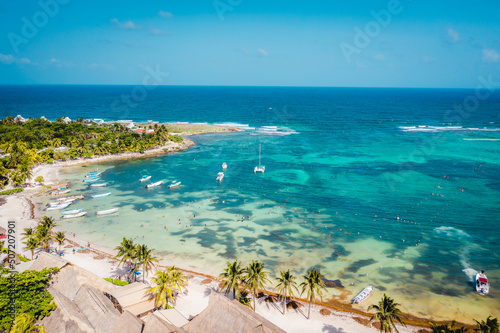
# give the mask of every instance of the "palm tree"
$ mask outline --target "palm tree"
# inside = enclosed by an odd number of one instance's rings
[[[432,330],[433,333],[466,333],[470,331],[467,328],[463,327],[457,327],[455,321],[453,321],[449,324],[444,324],[438,325],[433,322],[430,322],[430,326]]]
[[[58,225],[57,224],[54,219],[54,218],[46,216],[44,216],[41,222],[41,225],[46,228],[49,230],[47,231],[52,231],[53,226],[54,227]]]
[[[172,286],[171,277],[169,273],[165,271],[158,270],[155,275],[152,279],[152,287],[147,290],[146,289],[146,293],[152,293],[155,297],[155,307],[162,307],[166,309],[168,308],[168,301],[169,297],[173,302],[173,290]]]
[[[323,276],[317,269],[313,269],[308,272],[308,274],[303,276],[304,280],[299,286],[302,287],[301,295],[307,291],[307,297],[309,298],[309,302],[308,319],[310,318],[310,311],[312,303],[316,296],[322,297],[322,289],[326,290],[326,287],[323,281]]]
[[[59,252],[61,252],[61,245],[63,245],[66,239],[65,236],[65,232],[61,231],[60,231],[56,233],[54,239],[59,245]]]
[[[138,264],[143,266],[143,281],[145,281],[145,277],[146,277],[149,270],[149,267],[159,260],[152,255],[152,252],[155,249],[148,249],[147,245],[137,245],[136,250],[135,257],[137,258]]]
[[[279,291],[283,301],[283,313],[285,316],[286,308],[286,304],[287,294],[293,297],[294,295],[293,291],[294,289],[298,292],[296,283],[295,281],[296,277],[291,274],[289,269],[286,271],[282,271],[281,273],[281,277],[275,278],[278,282],[277,286],[276,284],[276,289]]]
[[[249,296],[248,292],[246,290],[242,290],[238,298],[239,302],[244,305],[250,308],[250,309],[254,309],[253,308],[251,304],[251,299],[247,296]]]
[[[26,246],[23,248],[26,250],[30,250],[31,252],[31,257],[33,261],[34,254],[34,250],[40,246],[39,242],[36,238],[32,237],[29,237],[25,244]]]
[[[39,243],[42,247],[42,249],[48,252],[49,252],[50,248],[50,244],[52,240],[53,237],[51,232],[47,227],[42,224],[38,224],[37,229],[36,238],[38,239]]]
[[[484,322],[483,320],[480,322],[476,320],[475,320],[478,326],[479,333],[500,333],[499,323],[497,318],[491,318],[491,316],[488,316]]]
[[[373,304],[368,307],[368,311],[374,309],[378,311],[370,318],[370,321],[374,320],[378,320],[381,325],[380,332],[392,332],[392,326],[396,333],[398,333],[394,320],[396,320],[404,326],[406,326],[401,318],[403,317],[401,310],[397,307],[401,304],[395,303],[393,299],[389,297],[384,293],[383,298],[379,302],[377,306]]]
[[[124,237],[120,245],[115,248],[115,250],[118,250],[118,254],[114,257],[117,259],[120,259],[118,266],[126,263],[129,261],[133,264],[133,268],[130,272],[135,273],[136,250],[136,246],[134,244],[132,239],[130,238],[128,239]]]
[[[236,291],[238,288],[239,284],[242,280],[244,271],[241,267],[240,263],[238,261],[234,261],[231,265],[230,261],[226,263],[227,266],[223,273],[220,274],[219,278],[224,280],[224,285],[223,283],[222,289],[226,289],[226,296],[228,296],[231,288],[233,292],[233,298],[236,299]]]
[[[252,292],[254,304],[254,312],[255,310],[255,306],[256,292],[258,288],[264,288],[264,283],[269,282],[267,276],[268,272],[264,271],[264,264],[258,261],[251,260],[252,262],[245,270],[245,285],[249,287],[250,291]]]
[[[24,233],[20,234],[23,236],[22,239],[23,240],[29,238],[31,238],[35,236],[35,229],[33,228],[24,228]]]
[[[24,313],[22,313],[15,318],[14,323],[11,329],[10,333],[45,333],[45,329],[44,329],[43,325],[37,325],[34,318],[28,314]]]
[[[187,280],[185,275],[184,274],[178,267],[174,266],[171,266],[167,268],[167,272],[169,273],[171,282],[173,287],[181,292],[183,288],[186,289],[187,284]]]

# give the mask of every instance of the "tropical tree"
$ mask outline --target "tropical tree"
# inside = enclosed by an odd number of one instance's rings
[[[173,302],[173,292],[174,290],[172,286],[171,277],[169,273],[161,270],[157,270],[156,274],[152,279],[152,287],[147,290],[146,289],[146,293],[152,293],[155,297],[155,306],[158,307],[168,309],[168,299],[171,299]]]
[[[37,238],[39,243],[42,247],[42,249],[48,252],[49,252],[50,248],[50,244],[52,241],[53,237],[51,231],[46,227],[42,224],[39,224],[37,227],[36,239]]]
[[[115,248],[118,252],[118,253],[115,257],[116,259],[120,259],[118,265],[123,265],[128,262],[130,262],[133,266],[131,273],[135,273],[136,269],[135,267],[136,263],[136,247],[133,242],[134,241],[130,238],[128,239],[124,237],[120,245]]]
[[[22,313],[15,318],[14,323],[11,329],[10,333],[44,333],[45,331],[43,325],[37,325],[35,320],[32,316],[28,315],[30,314]]]
[[[45,216],[42,218],[41,225],[46,228],[50,231],[54,228],[53,227],[57,226],[57,224],[54,219],[54,218],[46,216]]]
[[[35,232],[36,232],[34,228],[24,228],[24,232],[20,235],[24,236],[22,238],[22,240],[29,238],[31,238],[35,236]]]
[[[480,322],[476,320],[475,320],[478,326],[478,332],[483,333],[500,333],[499,323],[497,318],[493,318],[489,315],[484,322],[483,320]]]
[[[307,292],[307,297],[309,298],[309,302],[308,319],[310,318],[310,312],[312,303],[316,296],[322,297],[322,289],[326,291],[326,287],[323,281],[323,276],[317,269],[311,269],[307,274],[303,276],[304,281],[300,285],[301,289],[302,287],[301,295]]]
[[[281,277],[275,278],[278,282],[275,288],[280,294],[282,298],[283,304],[283,313],[285,316],[286,308],[286,304],[287,294],[292,297],[294,296],[294,288],[298,293],[297,285],[295,281],[296,277],[291,274],[289,269],[286,271],[281,271]]]
[[[137,245],[135,248],[135,252],[134,256],[136,259],[139,265],[142,265],[143,269],[143,281],[145,281],[145,277],[146,277],[149,270],[149,267],[155,264],[155,262],[158,262],[157,258],[155,258],[152,254],[153,249],[148,249],[147,245],[144,245],[140,244],[142,245]]]
[[[35,182],[38,183],[42,184],[42,186],[44,182],[44,178],[43,176],[39,176],[35,178]]]
[[[59,252],[61,252],[61,247],[64,243],[66,239],[65,236],[65,232],[61,231],[60,231],[55,234],[54,239],[59,245]]]
[[[444,324],[438,325],[433,322],[429,322],[433,333],[466,333],[470,331],[467,328],[463,327],[457,327],[455,321],[453,321],[449,324]]]
[[[404,326],[406,326],[401,318],[404,318],[401,311],[398,307],[401,304],[395,303],[393,299],[389,297],[384,293],[382,298],[377,305],[372,304],[368,307],[368,311],[374,309],[377,311],[370,319],[370,321],[375,320],[379,321],[381,326],[380,328],[380,332],[392,332],[392,328],[394,328],[395,332],[398,333],[395,323],[395,319]]]
[[[182,291],[183,287],[185,290],[187,285],[187,280],[185,275],[184,274],[178,267],[174,266],[167,267],[167,271],[170,276],[171,284],[172,282],[172,287],[180,291]]]
[[[35,249],[39,247],[39,242],[36,238],[32,237],[31,237],[26,240],[24,249],[26,250],[30,250],[31,252],[31,258],[33,261],[34,253]]]
[[[252,292],[254,304],[253,308],[255,309],[256,303],[255,305],[256,293],[259,288],[264,288],[264,283],[269,282],[267,276],[268,273],[264,270],[264,264],[258,261],[252,260],[252,263],[245,269],[245,273],[244,282],[247,287],[249,287],[250,291]]]
[[[223,283],[222,289],[226,289],[226,296],[230,296],[229,295],[231,288],[233,292],[233,298],[236,299],[236,291],[240,283],[242,282],[244,270],[241,267],[240,262],[234,261],[233,263],[227,262],[226,265],[227,266],[224,270],[224,272],[220,274],[219,278],[224,280],[224,285]]]
[[[250,309],[254,309],[253,308],[251,304],[251,300],[249,296],[249,294],[246,290],[242,290],[238,298],[239,302],[244,305],[250,308]]]

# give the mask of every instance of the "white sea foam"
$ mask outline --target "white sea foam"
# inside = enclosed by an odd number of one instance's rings
[[[488,127],[480,128],[465,128],[462,126],[434,126],[420,125],[418,126],[399,126],[399,129],[404,132],[430,132],[453,131],[479,131],[492,132],[496,132],[500,131],[500,128],[486,128]]]
[[[457,228],[444,226],[439,227],[434,229],[437,233],[447,235],[445,236],[456,238],[454,239],[461,238],[469,238],[470,236],[469,234],[462,230]]]

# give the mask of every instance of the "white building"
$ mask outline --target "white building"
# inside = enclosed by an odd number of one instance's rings
[[[17,115],[14,119],[15,122],[18,123],[22,123],[26,122],[26,119],[21,116],[22,115]]]
[[[65,117],[62,119],[62,123],[67,124],[71,123],[72,121],[69,117]]]

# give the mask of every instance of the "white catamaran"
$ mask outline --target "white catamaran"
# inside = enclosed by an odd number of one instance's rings
[[[219,172],[217,176],[216,180],[220,182],[222,181],[224,177],[224,173],[223,172]]]
[[[265,166],[261,165],[261,146],[259,143],[259,165],[254,168],[254,173],[260,172],[264,173],[265,171]]]

